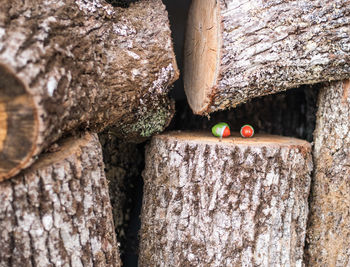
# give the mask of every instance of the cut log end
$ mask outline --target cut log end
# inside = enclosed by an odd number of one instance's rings
[[[195,132],[177,131],[175,132],[170,132],[159,135],[157,138],[164,139],[168,139],[186,142],[192,142],[200,144],[208,144],[217,143],[230,146],[244,145],[255,146],[263,146],[290,147],[303,148],[303,151],[311,151],[311,147],[310,143],[304,140],[299,139],[291,137],[273,135],[265,134],[255,134],[253,138],[245,138],[241,137],[239,133],[233,132],[230,137],[221,139],[213,136],[210,132]]]
[[[218,67],[220,52],[219,39],[218,37],[220,24],[217,15],[218,14],[217,9],[218,8],[217,1],[209,0],[193,0],[189,13],[189,18],[187,28],[185,48],[184,81],[185,90],[189,104],[195,114],[203,114],[210,104],[210,96],[215,88],[215,86],[218,74]]]
[[[200,0],[193,0],[189,12],[185,44],[184,79],[185,90],[190,106],[195,114],[204,115],[220,110],[232,108],[251,99],[266,95],[272,94],[305,85],[345,79],[349,79],[349,54],[346,48],[350,43],[349,35],[339,38],[339,32],[348,32],[349,26],[348,7],[344,4],[339,4],[335,9],[332,1],[323,0],[318,2],[304,0],[300,1],[278,1],[272,5],[270,1]],[[292,16],[294,23],[289,23]]]
[[[45,5],[45,10],[33,10],[26,6],[18,5],[16,1],[6,0],[4,9],[0,10],[0,17],[8,18],[6,23],[0,25],[1,38],[0,47],[0,73],[0,181],[16,175],[20,170],[29,167],[40,153],[65,135],[84,130],[99,132],[111,126],[118,136],[128,141],[141,142],[152,135],[163,131],[174,114],[172,103],[168,96],[171,84],[177,79],[179,74],[174,53],[167,11],[161,0],[139,1],[126,9],[114,8],[104,1],[95,1],[88,6],[81,1],[68,1],[63,8],[55,1],[39,1],[38,6]],[[57,47],[68,47],[66,52],[57,52]],[[21,16],[30,9],[30,16]],[[43,23],[47,26],[43,27],[36,26]],[[44,41],[45,51],[41,50]],[[37,21],[32,20],[37,17],[41,18]]]
[[[32,156],[34,148],[34,144],[37,136],[38,126],[38,121],[37,114],[32,97],[28,92],[26,87],[23,83],[13,72],[3,65],[0,65],[0,151],[0,181],[1,181],[14,175],[29,161]]]

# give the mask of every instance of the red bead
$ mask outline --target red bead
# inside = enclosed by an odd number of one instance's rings
[[[224,131],[222,135],[222,137],[226,137],[230,136],[230,131],[229,127],[225,127]]]
[[[253,136],[254,134],[254,128],[250,125],[246,125],[242,126],[242,127],[240,131],[241,136],[247,138],[249,138]]]

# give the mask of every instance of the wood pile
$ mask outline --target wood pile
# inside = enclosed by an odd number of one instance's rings
[[[350,261],[350,0],[278,0],[268,1],[238,0],[192,0],[188,15],[184,49],[184,88],[190,110],[183,109],[168,95],[172,85],[179,77],[167,11],[162,0],[65,0],[3,0],[0,10],[0,266],[122,266],[120,240],[126,241],[126,229],[133,213],[126,206],[132,195],[123,191],[137,192],[133,183],[142,175],[144,183],[138,266],[348,266]],[[211,135],[212,122],[219,118],[231,124],[231,137],[219,138]],[[257,131],[252,138],[243,138],[238,131],[246,114],[250,114]],[[304,94],[286,94],[286,90]],[[191,113],[209,118],[194,117]],[[176,110],[177,116],[171,125]]]

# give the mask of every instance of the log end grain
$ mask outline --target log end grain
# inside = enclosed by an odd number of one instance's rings
[[[194,0],[190,8],[188,18],[189,18],[187,27],[185,47],[184,80],[184,84],[185,90],[189,104],[195,114],[201,114],[207,110],[210,104],[210,96],[215,89],[214,87],[218,74],[220,50],[220,41],[218,36],[219,34],[220,23],[218,20],[217,1],[207,0]]]
[[[302,85],[349,79],[350,67],[349,47],[350,41],[348,2],[344,1],[334,3],[327,0],[322,0],[316,3],[305,0],[299,1],[295,0],[291,1],[284,0],[272,3],[269,1],[203,0],[192,1],[188,19],[185,46],[184,77],[185,91],[194,114],[205,115],[219,110],[232,108],[253,98],[279,92],[298,87]],[[293,22],[289,21],[292,16]]]
[[[178,77],[179,73],[174,52],[167,12],[161,0],[139,1],[128,8],[114,8],[103,0],[98,0],[91,2],[70,0],[66,3],[41,0],[33,9],[19,1],[4,1],[4,7],[0,11],[0,101],[0,181],[15,175],[35,161],[37,155],[65,134],[85,130],[99,132],[111,126],[119,137],[140,142],[153,134],[163,131],[170,121],[174,113],[174,105],[168,97],[170,86]],[[2,18],[7,18],[6,23],[2,23]]]
[[[171,132],[167,132],[157,136],[157,138],[162,139],[169,139],[173,141],[176,140],[180,142],[193,142],[199,144],[221,144],[225,146],[234,146],[238,145],[255,146],[288,147],[293,148],[293,147],[302,149],[304,151],[309,152],[311,151],[311,147],[310,143],[304,140],[291,137],[282,136],[266,134],[255,134],[253,138],[242,138],[238,132],[233,132],[230,137],[221,139],[212,135],[210,132],[197,131],[193,132],[185,131],[173,131]]]
[[[0,64],[0,150],[0,182],[5,179],[11,177],[28,164],[32,157],[35,147],[35,143],[38,133],[38,119],[36,109],[32,98],[23,82],[10,70],[5,66]]]

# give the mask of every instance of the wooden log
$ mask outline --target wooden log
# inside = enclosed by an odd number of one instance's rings
[[[57,152],[44,154],[31,168],[11,179],[0,183],[0,266],[117,266],[121,266],[118,249],[116,242],[106,179],[104,173],[101,148],[96,135],[87,134],[80,138],[69,138],[57,147]]]
[[[140,266],[302,266],[303,254],[308,208],[308,200],[310,180],[310,173],[312,168],[311,147],[308,142],[293,138],[268,135],[259,135],[251,139],[244,139],[237,136],[220,141],[208,133],[182,132],[171,132],[154,137],[146,153],[146,165],[144,173],[144,196],[141,220]]]
[[[146,0],[135,3],[129,8],[115,8],[101,0],[91,1],[34,1],[4,0],[0,8],[0,119],[7,122],[0,124],[0,181],[16,174],[21,169],[30,165],[35,156],[64,134],[74,130],[87,128],[93,131],[100,131],[108,126],[114,125],[113,131],[121,138],[126,138],[130,141],[141,141],[155,133],[163,130],[171,120],[174,112],[173,102],[168,99],[168,86],[179,77],[173,50],[167,13],[161,0]]]
[[[308,266],[349,266],[350,260],[350,174],[350,80],[340,82],[333,82],[326,85],[321,90],[318,101],[318,107],[316,129],[314,135],[314,151],[313,151],[315,167],[312,184],[310,210],[310,215],[307,238],[307,258]]]
[[[301,0],[283,1],[227,0],[193,0],[190,8],[186,36],[184,72],[184,82],[186,94],[190,105],[195,114],[205,114],[235,106],[252,98],[281,91],[304,84],[312,84],[326,81],[343,79],[350,76],[350,17],[348,0],[335,1],[323,0],[313,1]]]

